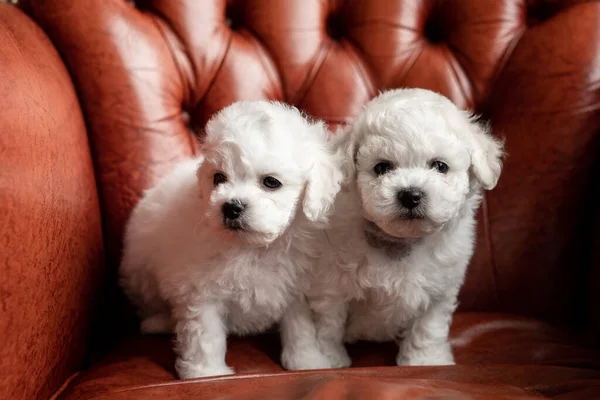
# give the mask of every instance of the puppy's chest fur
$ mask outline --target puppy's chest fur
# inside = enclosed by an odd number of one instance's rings
[[[201,269],[191,273],[189,269],[185,274],[185,283],[180,287],[185,290],[188,304],[201,303],[205,301],[221,303],[224,307],[227,327],[230,332],[241,334],[263,331],[275,323],[281,316],[301,287],[305,269],[310,265],[307,258],[299,253],[291,264],[288,258],[295,250],[291,249],[286,253],[276,245],[266,249],[244,250],[230,249],[213,260],[207,260],[196,265],[202,265]]]
[[[357,270],[357,281],[363,292],[361,297],[372,303],[372,307],[383,306],[391,302],[405,309],[405,314],[413,314],[418,310],[427,306],[431,297],[437,296],[448,278],[443,270],[445,266],[437,264],[428,253],[428,245],[420,241],[407,241],[403,243],[389,244],[383,247],[366,245],[366,253],[363,261]]]
[[[354,300],[369,301],[375,308],[380,304],[393,304],[397,306],[404,304],[408,309],[415,310],[423,308],[429,301],[430,297],[437,295],[439,286],[445,286],[445,277],[439,264],[427,254],[427,244],[422,241],[397,241],[393,243],[380,240],[364,232],[362,224],[347,228],[343,244],[339,242],[334,245],[335,259],[326,263],[340,265],[335,278],[340,284],[337,288],[341,295],[350,301]],[[318,285],[324,284],[330,278],[322,276]],[[322,262],[321,270],[329,267]]]
[[[437,247],[433,238],[409,239],[387,238],[356,214],[350,213],[348,218],[336,218],[333,222],[333,228],[330,234],[334,259],[321,264],[321,271],[329,267],[325,263],[339,265],[337,280],[342,283],[339,289],[348,300],[357,299],[370,299],[375,303],[405,303],[409,309],[418,309],[429,303],[430,297],[437,296],[442,288],[448,285],[448,272],[445,264],[454,262],[457,255],[445,251],[445,243]]]
[[[446,296],[454,288],[459,287],[467,262],[461,264],[462,256],[457,259],[446,254],[446,249],[433,247],[425,239],[399,247],[401,252],[395,251],[390,254],[389,249],[383,249],[367,245],[365,258],[356,271],[356,280],[361,294],[350,300],[346,340],[353,341],[361,339],[383,341],[395,338],[402,329],[410,325],[414,319],[423,314],[431,304]]]
[[[242,334],[263,331],[280,319],[287,307],[300,290],[304,273],[303,267],[307,268],[309,264],[306,258],[299,254],[295,258],[296,263],[303,265],[292,265],[279,259],[281,253],[275,253],[276,249],[269,249],[268,253],[248,263],[236,261],[237,265],[228,267],[217,281],[218,285],[216,296],[225,298],[229,331]]]
[[[332,275],[339,283],[336,296],[342,296],[350,303],[347,330],[347,339],[388,340],[426,311],[431,304],[441,299],[455,295],[461,285],[467,265],[473,250],[473,214],[469,212],[441,231],[416,240],[407,241],[390,238],[374,237],[367,232],[361,216],[351,213],[333,220],[334,225],[330,233],[335,259],[327,264],[339,265],[337,275]],[[328,268],[323,263],[321,268]]]

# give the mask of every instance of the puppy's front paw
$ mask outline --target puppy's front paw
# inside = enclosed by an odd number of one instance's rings
[[[455,364],[451,349],[449,345],[444,344],[435,346],[427,347],[423,349],[415,350],[416,349],[408,350],[400,350],[396,360],[398,366],[432,366],[455,365]]]
[[[175,368],[178,375],[180,379],[187,379],[204,377],[215,376],[229,375],[234,374],[233,370],[225,365],[213,366],[208,366],[197,364],[193,364],[189,362],[184,361],[180,359],[176,359]]]
[[[348,354],[343,344],[339,344],[339,345],[327,343],[321,345],[321,351],[328,359],[332,368],[344,368],[349,367],[352,363],[351,359]]]
[[[284,368],[290,370],[301,370],[324,369],[329,369],[334,367],[328,358],[316,349],[305,351],[283,351],[281,357],[281,361]]]

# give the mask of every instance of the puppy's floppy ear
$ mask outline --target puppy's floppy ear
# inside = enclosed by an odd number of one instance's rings
[[[493,189],[496,185],[501,173],[502,167],[502,158],[504,154],[504,142],[492,136],[489,124],[478,122],[475,117],[469,116],[469,121],[471,136],[471,146],[470,150],[471,162],[471,172],[483,188],[487,190]]]
[[[341,167],[341,158],[338,152],[336,153],[331,142],[324,145],[317,145],[312,155],[312,164],[309,171],[309,175],[302,206],[304,214],[310,221],[317,222],[326,222],[329,208],[333,205],[337,194],[339,192],[343,178]],[[311,128],[320,131],[316,134],[328,137],[328,132],[323,123],[314,123]]]
[[[351,125],[345,128],[339,128],[332,137],[332,143],[338,155],[341,159],[341,168],[343,175],[343,180],[342,185],[346,186],[351,183],[354,179],[356,171],[356,160],[358,148],[358,131],[355,126]]]

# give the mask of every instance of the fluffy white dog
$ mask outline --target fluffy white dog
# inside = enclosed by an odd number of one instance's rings
[[[234,373],[225,363],[227,333],[247,334],[263,331],[281,319],[290,304],[302,288],[303,280],[318,254],[311,235],[325,219],[343,179],[339,158],[333,154],[324,123],[307,120],[297,109],[275,102],[237,102],[224,109],[209,121],[202,150],[203,158],[184,162],[152,189],[147,191],[133,212],[126,228],[121,274],[122,286],[139,311],[142,331],[146,333],[176,332],[176,369],[181,379]],[[327,361],[316,351],[305,355],[312,365],[322,365]]]
[[[430,91],[419,89],[401,89],[386,92],[372,100],[344,134],[340,134],[341,147],[346,155],[345,174],[348,180],[336,200],[327,233],[330,245],[329,256],[321,259],[308,294],[314,325],[295,338],[306,343],[316,337],[314,345],[330,360],[329,367],[345,367],[351,363],[343,345],[344,336],[347,341],[366,340],[379,341],[396,340],[400,347],[397,357],[397,365],[445,365],[455,363],[448,340],[449,326],[466,269],[474,249],[475,214],[482,198],[481,190],[494,188],[501,172],[502,143],[490,135],[488,126],[478,123],[470,113],[460,110],[449,99]]]

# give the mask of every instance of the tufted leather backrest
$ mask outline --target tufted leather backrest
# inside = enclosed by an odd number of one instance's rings
[[[287,101],[334,125],[350,121],[367,101],[383,89],[407,86],[422,87],[442,92],[462,108],[472,108],[491,119],[495,134],[505,137],[508,156],[499,186],[486,195],[479,218],[477,250],[461,297],[463,309],[499,310],[554,319],[572,320],[585,301],[591,244],[586,238],[595,208],[587,196],[599,186],[592,176],[592,164],[597,161],[600,125],[600,1],[450,0],[246,0],[141,0],[134,2],[119,0],[32,0],[29,9],[58,47],[76,83],[91,137],[101,197],[106,240],[114,271],[118,263],[123,228],[130,211],[144,190],[156,183],[178,160],[197,154],[196,135],[201,139],[203,126],[212,113],[239,99],[278,99]]]

